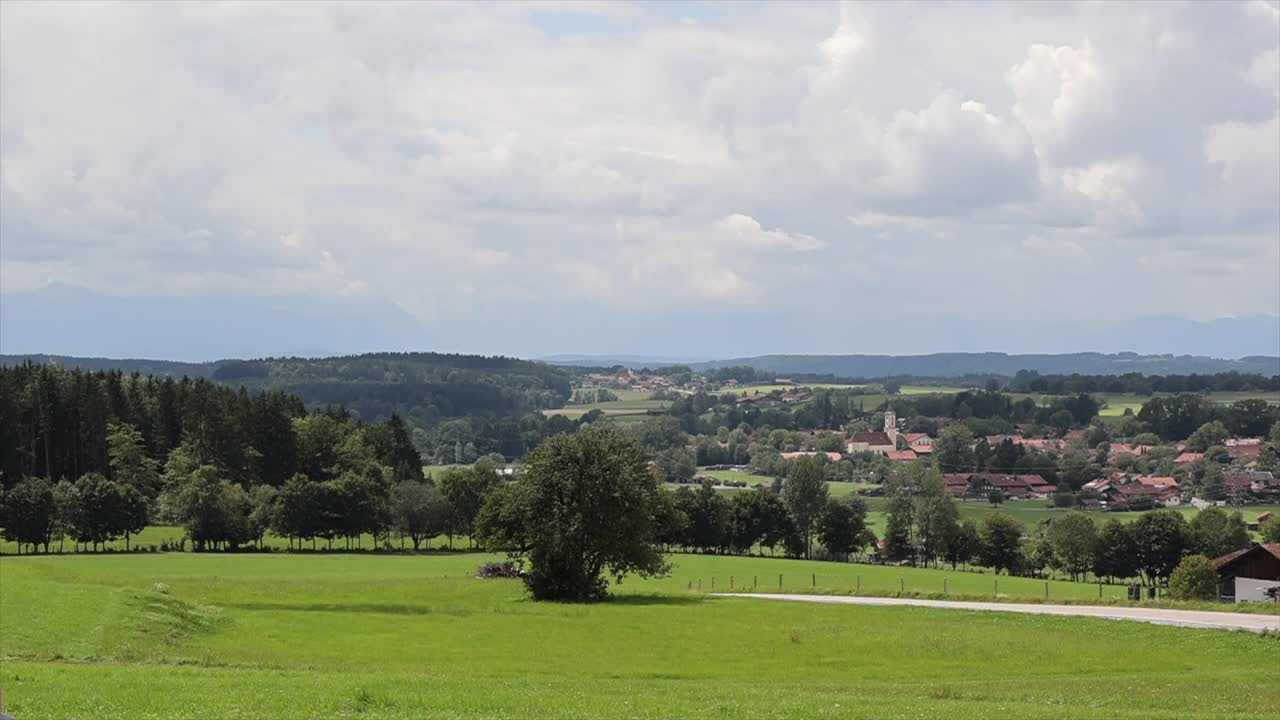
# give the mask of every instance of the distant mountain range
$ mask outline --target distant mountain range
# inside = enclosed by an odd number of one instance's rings
[[[735,366],[747,366],[784,375],[830,375],[841,378],[881,378],[905,376],[943,379],[979,375],[1012,376],[1022,369],[1047,374],[1081,374],[1114,375],[1133,373],[1152,375],[1234,372],[1280,376],[1280,356],[1251,356],[1234,360],[1190,355],[1145,355],[1133,353],[1010,354],[1000,353],[940,353],[926,355],[768,355],[699,362],[683,362],[677,359],[640,356],[590,356],[566,355],[541,358],[540,363],[569,367],[608,367],[618,365],[635,368],[683,364],[698,370]],[[90,358],[39,354],[0,355],[0,364],[11,365],[29,360],[39,363],[54,361],[66,366],[95,370],[115,369],[170,376],[208,377],[225,381],[232,380],[232,367],[245,362],[231,359],[199,363],[145,359]],[[298,367],[329,366],[331,358],[294,359],[289,362]],[[465,365],[472,356],[435,356],[431,354],[390,354],[396,358],[454,358]],[[357,357],[374,358],[382,354],[371,354]],[[281,359],[270,364],[280,366]]]
[[[1252,373],[1270,376],[1280,374],[1280,356],[1252,356],[1236,359],[1225,359],[1187,355],[1142,355],[1134,353],[1009,354],[1001,353],[938,353],[925,355],[769,355],[719,360],[691,365],[695,369],[709,369],[733,366],[748,366],[781,374],[833,375],[844,378],[877,378],[901,376],[944,378],[972,375],[995,375],[1012,376],[1020,370],[1036,371],[1042,374],[1081,374],[1114,375],[1133,373],[1156,375],[1229,372]]]

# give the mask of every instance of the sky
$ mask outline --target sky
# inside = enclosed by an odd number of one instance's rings
[[[1,3],[0,8],[0,351],[204,359],[300,352],[451,350],[531,356],[572,353],[718,357],[770,352],[1116,351],[1280,354],[1280,3],[1253,0],[1209,3],[459,3]]]

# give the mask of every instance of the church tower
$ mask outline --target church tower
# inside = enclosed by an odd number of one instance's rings
[[[897,428],[896,415],[891,407],[886,409],[884,416],[884,431],[888,436],[891,442],[896,444],[896,440],[898,432]]]

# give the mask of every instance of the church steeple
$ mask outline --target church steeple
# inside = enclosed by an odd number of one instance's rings
[[[884,432],[889,438],[891,442],[896,442],[897,433],[898,433],[897,427],[896,414],[890,406],[884,413]]]

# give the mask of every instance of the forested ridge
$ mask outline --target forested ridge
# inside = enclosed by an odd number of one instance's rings
[[[258,389],[283,390],[300,396],[311,406],[342,405],[366,421],[384,419],[395,411],[423,427],[444,419],[467,416],[498,416],[561,407],[570,396],[570,378],[564,371],[544,364],[506,357],[431,353],[378,353],[324,358],[270,358],[242,361],[223,361],[211,376],[216,381]]]

